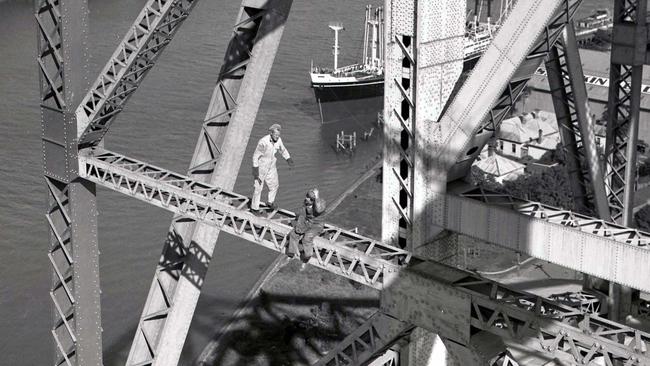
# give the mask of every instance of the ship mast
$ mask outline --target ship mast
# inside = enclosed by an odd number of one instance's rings
[[[333,51],[334,59],[334,71],[338,71],[338,65],[339,45],[338,32],[344,29],[341,23],[333,23],[329,25],[329,28],[333,30],[335,34],[334,41]]]
[[[368,33],[370,12],[371,5],[367,5],[366,8],[365,15],[364,30],[363,51],[362,62],[365,66],[369,63],[368,56],[368,43],[369,31]]]
[[[369,23],[372,28],[372,33],[371,56],[371,66],[376,68],[378,57],[378,47],[377,49],[378,41],[378,26],[377,11],[375,11],[375,16],[371,19]]]

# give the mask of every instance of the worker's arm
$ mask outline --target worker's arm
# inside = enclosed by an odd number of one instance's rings
[[[286,160],[289,165],[289,166],[293,167],[294,166],[294,162],[285,146],[284,145],[281,139],[279,141],[280,146],[280,150],[283,158]]]
[[[260,139],[255,150],[253,154],[252,161],[253,164],[252,171],[254,179],[259,180],[259,161],[260,159],[263,155],[266,149],[266,147],[263,140],[261,139]]]
[[[325,200],[320,198],[316,198],[314,204],[314,210],[315,216],[318,216],[325,212],[326,208],[326,202]]]
[[[266,150],[266,147],[264,143],[263,139],[260,139],[254,152],[253,155],[252,159],[253,167],[259,167],[259,162],[260,158],[261,158]]]

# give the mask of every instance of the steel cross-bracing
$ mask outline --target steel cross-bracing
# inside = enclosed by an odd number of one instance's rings
[[[415,326],[404,322],[378,311],[369,318],[360,326],[337,345],[317,362],[312,366],[332,366],[355,365],[363,365],[385,350],[399,339],[406,336],[412,332]]]
[[[198,182],[207,183],[231,189],[234,185],[273,62],[291,6],[291,0],[254,1],[244,0],[241,5],[207,113],[202,127],[189,170],[190,177]],[[163,252],[159,261],[127,361],[128,365],[152,364],[159,365],[177,365],[203,283],[219,234],[219,228],[199,222],[177,211],[163,245]]]
[[[315,255],[310,259],[311,264],[365,285],[382,290],[381,308],[383,312],[397,319],[438,333],[442,336],[466,344],[469,338],[470,326],[516,340],[522,337],[538,338],[540,351],[580,360],[598,357],[629,360],[631,365],[641,365],[650,362],[646,357],[645,345],[650,339],[648,334],[521,291],[514,290],[464,271],[433,262],[424,262],[405,251],[327,224],[324,233],[315,239]],[[98,184],[168,210],[218,227],[224,231],[279,252],[284,252],[291,227],[285,223],[294,217],[290,211],[276,210],[264,217],[257,217],[247,210],[248,198],[121,155],[103,150],[80,156],[80,171],[83,177]],[[192,268],[186,268],[185,277],[197,278]],[[398,263],[411,263],[408,268]],[[618,335],[613,340],[607,337],[614,334]]]
[[[382,291],[380,311],[404,322],[438,332],[442,336],[468,346],[472,345],[472,334],[479,330],[486,331],[514,343],[523,343],[540,353],[569,364],[604,364],[647,365],[650,361],[647,349],[650,334],[609,321],[528,293],[517,291],[461,270],[433,262],[421,262],[400,271],[390,286]],[[337,350],[345,349],[344,344],[353,344],[353,339],[345,339]],[[427,308],[428,312],[422,312],[421,307]],[[419,303],[418,307],[411,306],[415,302]]]
[[[607,167],[605,183],[607,184],[610,206],[613,218],[624,225],[629,226],[634,222],[633,214],[636,168],[636,158],[643,65],[647,63],[646,58],[648,38],[647,31],[647,0],[616,0],[614,5],[610,76],[610,84],[607,111],[608,109],[607,134],[605,156]]]
[[[53,321],[51,332],[54,341],[54,364],[71,366],[78,365],[102,365],[101,309],[100,304],[99,274],[95,185],[78,177],[77,146],[75,109],[87,87],[85,65],[89,62],[87,46],[88,22],[88,9],[86,0],[43,0],[35,2],[35,16],[38,29],[37,58],[39,69],[40,101],[42,125],[42,139],[44,176],[48,194],[48,208],[45,214],[50,234],[48,258],[52,268],[53,276],[49,294],[53,305]]]
[[[135,92],[175,34],[199,0],[148,0],[121,42],[89,90],[85,95],[76,112],[78,122],[77,131],[78,142],[81,147],[93,146],[99,143],[107,132],[111,124],[124,107],[130,96]]]
[[[565,28],[561,38],[555,44],[546,63],[546,70],[552,97],[563,149],[566,155],[566,165],[577,212],[587,213],[590,209],[600,218],[609,219],[610,215],[598,150],[597,149],[593,122],[589,115],[587,92],[585,86],[580,57],[573,24],[569,23]]]

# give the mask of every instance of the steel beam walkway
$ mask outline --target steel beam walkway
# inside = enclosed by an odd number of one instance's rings
[[[527,253],[535,257],[644,291],[650,292],[650,274],[646,264],[650,262],[650,234],[579,214],[534,202],[519,200],[506,195],[496,194],[475,189],[459,196],[447,194],[445,216],[434,219],[449,230]],[[80,175],[91,181],[193,219],[213,223],[228,232],[279,251],[285,246],[294,214],[284,210],[273,211],[263,218],[257,217],[247,211],[248,198],[187,177],[110,151],[95,149],[80,157]],[[327,224],[325,232],[315,243],[327,250],[323,258],[314,258],[315,265],[336,273],[341,271],[354,280],[381,289],[385,274],[396,270],[400,264],[409,262],[411,253]]]
[[[85,155],[80,161],[86,179],[99,182],[109,188],[142,200],[188,218],[218,226],[221,230],[261,245],[273,250],[282,252],[288,241],[288,235],[291,229],[288,223],[296,217],[293,213],[285,210],[277,210],[270,213],[265,217],[257,217],[246,210],[250,198],[234,193],[225,191],[206,183],[202,183],[186,176],[168,171],[112,152],[97,150],[94,155]],[[411,257],[409,252],[383,244],[379,242],[327,224],[324,233],[315,240],[317,253],[310,263],[316,266],[378,289],[383,289],[386,274],[397,271],[400,263],[408,263]]]
[[[600,357],[606,360],[623,360],[630,365],[650,364],[645,351],[650,335],[551,301],[537,296],[510,289],[467,272],[432,262],[424,262],[407,252],[331,225],[326,225],[324,233],[315,239],[315,254],[310,264],[382,291],[382,311],[390,316],[439,333],[444,337],[465,343],[469,341],[470,327],[481,329],[510,339],[537,338],[540,351],[555,354],[559,357],[587,363]],[[258,217],[247,211],[248,198],[112,152],[95,149],[80,157],[80,174],[88,180],[192,219],[213,225],[229,233],[279,252],[284,252],[291,227],[286,223],[295,217],[293,213],[283,210],[268,211],[265,217]],[[189,267],[182,275],[191,280],[194,275]],[[443,313],[421,311],[422,307],[430,309],[445,309]],[[614,246],[616,241],[608,239]]]

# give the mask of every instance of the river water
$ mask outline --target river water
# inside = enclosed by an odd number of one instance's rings
[[[51,273],[47,257],[48,232],[44,218],[46,192],[42,176],[38,79],[35,57],[36,28],[30,0],[0,0],[0,221],[0,365],[49,365],[53,354],[50,336],[51,306],[48,294]],[[341,34],[341,64],[351,63],[361,56],[362,23],[365,1],[327,0],[295,0],[246,155],[251,154],[255,141],[266,133],[266,127],[275,122],[283,124],[283,140],[297,162],[293,171],[280,162],[280,206],[296,208],[307,188],[318,185],[326,198],[332,199],[356,178],[380,150],[376,134],[368,141],[360,141],[357,153],[352,156],[334,153],[334,134],[346,126],[321,126],[308,77],[310,59],[323,66],[331,66],[331,33],[326,27],[330,20],[343,22],[347,30]],[[240,2],[205,0],[198,5],[111,129],[106,142],[106,148],[180,172],[187,168]],[[171,217],[170,213],[101,188],[98,192],[101,285],[102,291],[103,341],[106,365],[122,365],[126,357]],[[218,327],[224,322],[275,255],[264,249],[223,234],[217,247],[183,354],[183,364],[191,364]],[[90,74],[96,76],[145,2],[141,0],[90,0]],[[245,194],[251,194],[250,159],[245,158],[235,191]],[[586,5],[583,14],[605,4],[605,0],[591,0]]]

